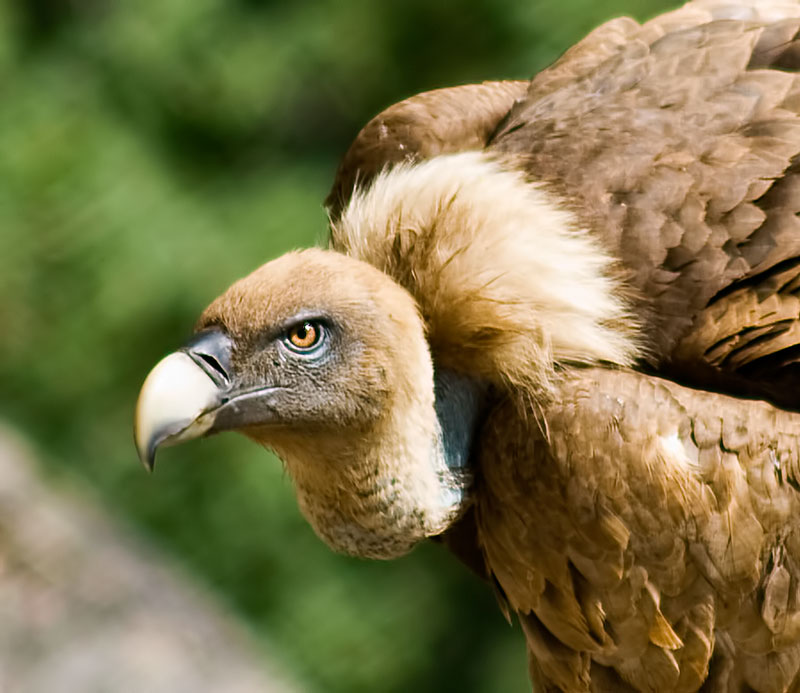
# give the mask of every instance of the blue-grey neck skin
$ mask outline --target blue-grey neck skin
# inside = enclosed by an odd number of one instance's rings
[[[441,431],[441,444],[448,469],[457,476],[469,476],[468,464],[476,427],[486,399],[487,389],[485,385],[471,378],[446,369],[436,369],[434,374],[435,408]]]

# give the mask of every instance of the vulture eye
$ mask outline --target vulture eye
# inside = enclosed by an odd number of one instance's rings
[[[299,352],[307,352],[312,350],[320,344],[324,335],[324,330],[321,324],[317,322],[306,320],[291,327],[288,331],[286,338],[287,346],[294,351]]]

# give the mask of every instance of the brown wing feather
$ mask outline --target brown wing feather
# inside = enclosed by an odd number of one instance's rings
[[[634,29],[629,19],[594,32],[605,39],[602,61],[586,70],[578,51],[576,69],[557,63],[555,78],[546,73],[534,81],[527,99],[518,103],[490,143],[496,152],[514,156],[536,178],[550,183],[619,256],[642,300],[639,307],[656,366],[669,375],[703,385],[712,376],[717,387],[733,392],[769,397],[786,407],[800,408],[800,389],[785,387],[788,373],[800,384],[800,375],[795,375],[798,344],[793,330],[761,331],[751,348],[739,347],[736,360],[717,360],[708,352],[723,336],[732,339],[762,325],[741,320],[745,313],[730,306],[736,286],[755,288],[762,299],[776,283],[775,274],[800,263],[800,185],[795,160],[800,152],[800,77],[786,71],[797,63],[800,4],[765,3],[765,8],[793,16],[765,27],[758,22],[759,10],[711,2],[699,2]],[[712,316],[728,321],[713,333],[699,330]],[[737,14],[745,20],[717,19]]]
[[[336,220],[357,185],[366,185],[383,169],[396,163],[424,160],[437,155],[484,148],[491,135],[516,100],[524,97],[528,86],[527,81],[500,81],[442,89],[421,93],[389,107],[367,123],[353,142],[340,163],[334,183],[326,201],[331,217]]]
[[[726,675],[759,691],[788,689],[800,670],[800,597],[800,494],[797,490],[800,417],[767,405],[689,389],[639,373],[592,369],[578,372],[565,382],[555,403],[542,412],[549,432],[546,439],[538,426],[516,417],[510,408],[492,413],[481,443],[481,471],[475,509],[480,541],[489,565],[513,608],[520,612],[528,642],[545,680],[568,691],[592,690],[589,681],[617,676],[637,690],[696,691],[708,672],[715,643],[719,642],[711,683]]]
[[[556,90],[593,70],[605,59],[616,52],[641,27],[630,18],[620,18],[606,23],[571,48],[554,64],[537,75],[532,81],[501,81],[459,86],[420,93],[391,106],[370,120],[359,133],[341,161],[326,203],[332,218],[336,219],[349,200],[355,187],[367,185],[380,170],[397,163],[424,160],[437,155],[484,148],[516,102],[523,102],[530,92],[540,97]]]
[[[641,28],[638,23],[628,17],[621,17],[603,24],[565,52],[557,61],[534,77],[529,88],[529,93],[532,98],[540,99],[588,75],[600,66],[603,62],[617,53],[625,44],[639,33]],[[518,104],[519,109],[525,109],[526,100]]]

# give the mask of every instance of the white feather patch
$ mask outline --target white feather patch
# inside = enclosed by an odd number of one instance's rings
[[[579,227],[573,215],[543,186],[529,181],[523,172],[509,168],[481,151],[440,156],[417,164],[400,165],[382,173],[367,190],[358,190],[332,229],[333,247],[371,264],[398,280],[418,301],[434,339],[446,338],[469,347],[471,336],[486,327],[504,336],[473,361],[486,360],[485,373],[501,373],[508,381],[520,383],[535,378],[546,379],[554,361],[609,362],[628,366],[638,354],[635,330],[620,281],[613,275],[614,260],[587,231]]]
[[[699,450],[692,440],[682,440],[677,431],[669,435],[661,435],[658,439],[658,443],[660,451],[664,459],[676,466],[684,470],[694,474],[700,472],[699,461]]]

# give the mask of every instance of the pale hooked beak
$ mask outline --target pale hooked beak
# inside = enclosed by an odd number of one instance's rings
[[[230,338],[219,330],[213,329],[199,334],[183,349],[167,356],[156,365],[145,380],[137,401],[134,424],[134,438],[139,457],[149,470],[153,469],[157,447],[164,445],[170,445],[202,436],[210,430],[216,417],[216,410],[226,402],[230,383],[229,375],[231,343]]]

